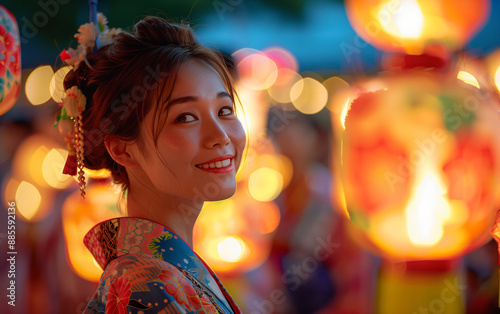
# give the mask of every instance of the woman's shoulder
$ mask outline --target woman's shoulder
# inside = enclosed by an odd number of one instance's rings
[[[145,313],[157,313],[165,309],[169,313],[216,313],[215,308],[205,295],[200,294],[192,284],[177,267],[169,263],[146,254],[132,254],[122,256],[110,262],[102,274],[98,287],[84,314],[97,313],[112,311],[138,313],[139,310]]]

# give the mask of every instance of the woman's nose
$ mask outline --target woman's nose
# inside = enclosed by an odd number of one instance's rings
[[[202,131],[205,137],[205,144],[207,148],[211,148],[219,146],[225,146],[230,143],[230,139],[228,135],[221,124],[218,121],[212,120],[207,122],[206,127]]]

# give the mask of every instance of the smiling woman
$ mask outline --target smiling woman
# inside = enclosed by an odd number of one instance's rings
[[[108,44],[99,48],[86,47],[85,57],[65,78],[66,97],[63,110],[76,121],[75,151],[77,162],[90,169],[107,169],[111,171],[114,181],[122,185],[127,197],[126,217],[109,220],[96,225],[85,237],[85,243],[104,271],[97,290],[84,313],[241,313],[210,267],[192,249],[192,229],[204,201],[222,200],[233,195],[236,187],[235,174],[240,164],[246,140],[243,128],[235,114],[234,106],[236,94],[224,58],[220,53],[198,44],[189,27],[173,25],[160,18],[148,17],[136,24],[133,33],[120,32]],[[71,50],[66,58],[75,60]],[[93,32],[79,32],[84,37]],[[83,190],[86,181],[81,180]]]

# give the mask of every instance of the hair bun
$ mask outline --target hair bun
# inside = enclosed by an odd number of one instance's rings
[[[147,17],[136,24],[134,28],[135,34],[146,43],[153,45],[163,45],[174,44],[186,46],[191,46],[194,44],[195,40],[192,32],[186,31],[187,26],[178,25],[169,23],[163,19],[158,17]]]

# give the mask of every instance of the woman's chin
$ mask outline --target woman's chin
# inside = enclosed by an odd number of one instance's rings
[[[235,186],[231,188],[229,188],[221,189],[219,193],[216,194],[218,195],[207,195],[207,199],[204,201],[219,201],[227,199],[234,195],[236,191],[236,187]]]

